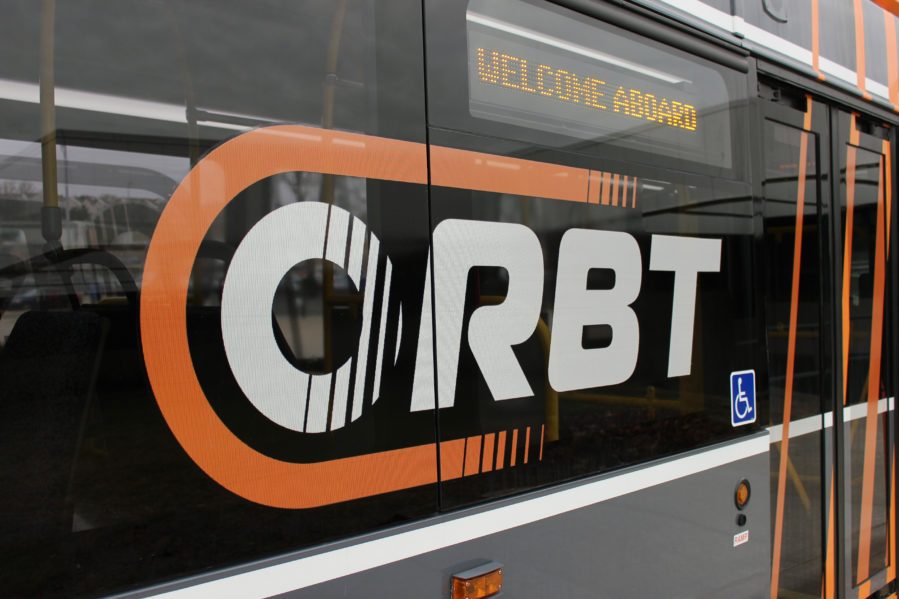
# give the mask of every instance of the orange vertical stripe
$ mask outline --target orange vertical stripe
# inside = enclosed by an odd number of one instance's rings
[[[542,461],[543,457],[543,452],[545,433],[545,425],[541,425],[540,450],[539,448],[539,461]]]
[[[465,441],[461,439],[447,442],[441,442],[440,446],[441,480],[450,480],[458,478],[463,475],[463,461],[465,450]]]
[[[617,173],[613,177],[613,182],[611,204],[613,206],[619,206],[619,187],[620,177]]]
[[[524,458],[523,463],[526,464],[528,463],[529,455],[531,428],[529,425],[526,429],[525,443],[524,448]]]
[[[635,177],[633,181],[633,192],[631,205],[632,207],[636,208],[636,201],[637,187],[638,179]]]
[[[812,53],[812,66],[820,80],[826,79],[820,69],[819,61],[820,57],[819,33],[820,29],[819,0],[811,0],[811,17],[812,37],[811,41]]]
[[[885,10],[883,14],[885,29],[886,51],[888,82],[889,98],[896,110],[899,110],[899,58],[897,46],[896,25],[896,18]]]
[[[623,176],[623,181],[621,189],[621,207],[627,207],[627,202],[629,194],[629,176]]]
[[[603,172],[602,177],[601,203],[608,206],[610,198],[609,199],[610,189],[611,173],[607,172]]]
[[[862,94],[866,99],[871,100],[871,96],[866,89],[866,70],[865,41],[864,24],[862,6],[862,0],[854,0],[855,41],[856,51],[856,61],[857,83],[858,87]]]
[[[588,184],[588,202],[592,204],[598,204],[599,201],[602,177],[602,171],[593,171],[589,171]]]
[[[504,465],[505,452],[506,442],[506,431],[504,430],[498,434],[497,452],[496,463],[496,469],[499,470],[503,469]]]
[[[891,145],[889,141],[883,139],[882,146],[882,151],[884,155],[885,171],[885,198],[886,220],[886,255],[888,260],[890,255],[891,225],[892,194],[893,186],[893,165],[891,153]]]
[[[494,451],[495,433],[490,433],[484,436],[484,440],[482,456],[482,472],[489,472],[493,470],[494,456]]]
[[[510,467],[516,466],[517,460],[518,434],[518,428],[513,429],[512,436],[512,443],[510,459]]]
[[[464,474],[466,476],[479,473],[480,463],[481,436],[473,436],[468,438],[465,457]]]
[[[870,594],[870,581],[869,581],[859,587],[858,592],[858,597],[861,599],[865,599],[869,598]]]
[[[771,583],[771,599],[777,599],[782,545],[783,518],[789,446],[789,431],[791,420],[791,415],[797,327],[804,213],[808,152],[808,140],[810,133],[801,132],[795,224],[794,245],[787,358],[782,430],[782,436],[776,501]],[[810,129],[812,100],[808,95],[804,124],[805,129]]]
[[[882,348],[885,280],[885,213],[883,197],[883,178],[879,174],[878,183],[874,278],[871,324],[867,406],[860,521],[857,583],[869,578],[874,495],[874,481],[876,472],[877,430],[879,421],[878,412],[878,402],[880,394],[881,357]]]
[[[856,173],[856,146],[860,137],[856,128],[856,114],[852,113],[850,123],[850,144],[847,151],[846,186],[846,217],[844,237],[842,301],[842,353],[843,387],[843,404],[847,404],[847,387],[848,365],[851,325],[849,310],[850,306],[851,274],[852,244],[854,220],[855,181]]]

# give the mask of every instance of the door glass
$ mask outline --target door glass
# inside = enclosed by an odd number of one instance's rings
[[[766,119],[764,134],[765,167],[764,190],[764,223],[766,312],[770,394],[770,423],[782,438],[773,444],[771,453],[773,541],[778,594],[784,596],[817,595],[820,591],[823,562],[822,537],[822,365],[821,289],[822,285],[821,235],[825,234],[819,224],[819,170],[817,160],[818,135]],[[790,426],[784,426],[784,418],[789,414]],[[783,438],[784,429],[788,429],[788,439]]]
[[[854,587],[888,566],[888,535],[890,462],[887,458],[890,440],[889,399],[891,395],[889,345],[887,275],[889,271],[887,238],[891,213],[887,208],[887,197],[884,154],[889,151],[888,143],[873,136],[859,134],[856,117],[843,114],[839,120],[842,131],[849,131],[849,142],[841,148],[841,194],[843,271],[840,280],[843,345],[842,349],[844,421],[843,433],[846,534],[846,547],[850,554],[847,566],[851,568],[848,581]]]

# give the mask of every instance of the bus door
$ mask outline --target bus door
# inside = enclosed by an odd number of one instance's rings
[[[772,562],[771,597],[868,597],[895,579],[894,436],[891,416],[893,390],[892,328],[893,267],[889,257],[893,185],[890,130],[779,84],[760,84],[763,131],[762,211],[764,223],[762,280],[769,366],[772,494]]]
[[[831,273],[833,263],[829,248],[830,188],[828,107],[803,93],[771,84],[760,83],[761,107],[763,118],[763,169],[761,175],[764,226],[761,277],[764,296],[770,391],[772,555],[771,597],[821,597],[826,560],[825,525],[828,508],[832,446],[833,362]]]
[[[895,517],[895,452],[893,411],[895,364],[893,334],[895,271],[890,251],[895,178],[893,150],[895,131],[860,115],[833,109],[831,126],[834,133],[833,154],[839,170],[834,215],[835,280],[836,302],[835,322],[837,335],[835,407],[837,511],[827,517],[835,523],[836,541],[838,582],[847,597],[865,597],[895,579],[896,566]]]

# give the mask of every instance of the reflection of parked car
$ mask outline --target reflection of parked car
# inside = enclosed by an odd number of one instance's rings
[[[12,250],[23,247],[26,243],[26,237],[24,231],[18,228],[4,226],[0,226],[0,248]]]

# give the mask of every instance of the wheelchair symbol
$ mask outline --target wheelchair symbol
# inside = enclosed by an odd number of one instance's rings
[[[735,409],[738,420],[744,420],[753,410],[753,408],[746,393],[742,388],[743,379],[738,377],[737,381],[738,387],[738,391],[735,402]]]
[[[752,423],[756,421],[755,398],[755,374],[753,370],[732,372],[730,376],[731,390],[731,416],[732,426],[738,426]]]

